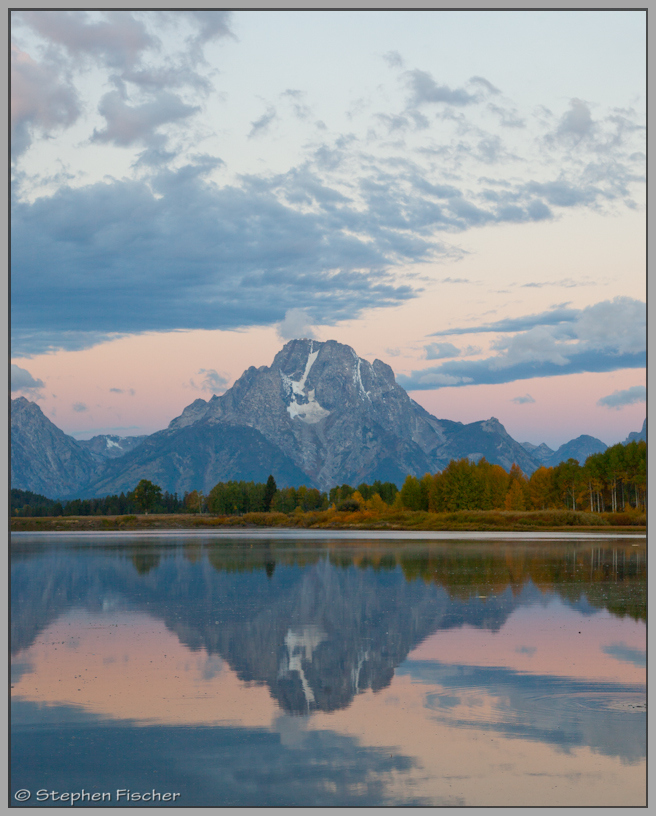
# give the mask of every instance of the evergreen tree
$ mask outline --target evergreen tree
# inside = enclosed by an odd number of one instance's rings
[[[264,512],[269,512],[271,508],[271,504],[274,497],[277,491],[277,486],[273,475],[269,475],[266,483],[263,500],[264,508]]]

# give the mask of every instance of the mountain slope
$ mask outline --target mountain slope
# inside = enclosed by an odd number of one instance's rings
[[[521,445],[529,454],[533,459],[540,463],[544,464],[555,452],[544,443],[537,445],[527,442],[521,443]]]
[[[89,482],[99,470],[99,465],[90,452],[81,447],[76,441],[58,428],[44,415],[39,406],[23,397],[11,401],[11,487],[30,491],[54,498],[62,498]]]
[[[493,417],[488,420],[471,423],[463,426],[455,432],[444,446],[440,449],[440,455],[445,464],[452,459],[457,459],[467,457],[477,461],[483,457],[492,464],[498,464],[509,471],[514,462],[528,475],[539,467],[539,463],[516,441],[508,434],[497,418]]]
[[[629,433],[628,437],[624,440],[623,444],[628,444],[633,441],[637,442],[642,440],[647,442],[647,421],[645,418],[641,431],[637,432],[633,432]]]
[[[608,446],[600,440],[594,437],[587,435],[582,435],[561,445],[555,453],[547,459],[544,463],[547,467],[555,467],[561,462],[566,461],[570,458],[574,458],[583,466],[587,457],[593,454],[605,451]]]
[[[134,450],[108,463],[99,478],[85,489],[86,495],[100,496],[130,491],[143,478],[147,478],[171,493],[177,492],[180,496],[195,489],[209,492],[218,481],[239,480],[265,482],[271,473],[279,486],[308,484],[308,478],[293,462],[255,430],[251,428],[242,428],[222,423],[200,422],[177,430],[164,430],[151,435]]]

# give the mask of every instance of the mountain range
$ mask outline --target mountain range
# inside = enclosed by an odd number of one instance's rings
[[[538,461],[544,466],[553,467],[570,458],[575,458],[582,464],[588,456],[605,451],[608,447],[600,439],[587,435],[582,435],[560,446],[556,452],[543,443],[537,447],[528,443],[521,443],[524,448]]]
[[[435,417],[414,401],[396,381],[392,369],[379,359],[371,363],[359,357],[352,348],[334,341],[290,340],[275,357],[271,366],[250,367],[224,394],[194,401],[162,431],[139,437],[100,436],[78,442],[51,423],[36,404],[22,397],[12,401],[11,438],[11,486],[55,498],[103,496],[132,490],[143,477],[178,495],[198,488],[207,493],[218,481],[241,480],[265,481],[273,473],[278,486],[305,486],[328,490],[337,484],[388,481],[401,485],[406,476],[439,471],[455,458],[483,458],[508,470],[514,462],[528,475],[545,463],[551,465],[573,456],[583,462],[589,454],[606,449],[604,442],[584,435],[553,451],[545,445],[535,446],[515,441],[496,418],[467,424]]]

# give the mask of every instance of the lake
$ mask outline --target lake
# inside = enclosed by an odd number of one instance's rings
[[[181,806],[638,806],[646,804],[646,538],[567,534],[400,534],[289,531],[201,532],[165,534],[13,534],[11,543],[12,803],[27,806]]]

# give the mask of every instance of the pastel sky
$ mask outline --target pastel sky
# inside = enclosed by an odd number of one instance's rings
[[[137,435],[162,429],[194,399],[224,392],[249,365],[268,365],[286,340],[300,336],[348,343],[365,359],[384,359],[413,398],[440,418],[469,422],[496,416],[515,439],[556,446],[585,432],[613,445],[641,427],[645,414],[646,257],[645,188],[646,14],[640,11],[12,11],[12,395],[36,400],[50,420],[79,439],[102,433]]]

